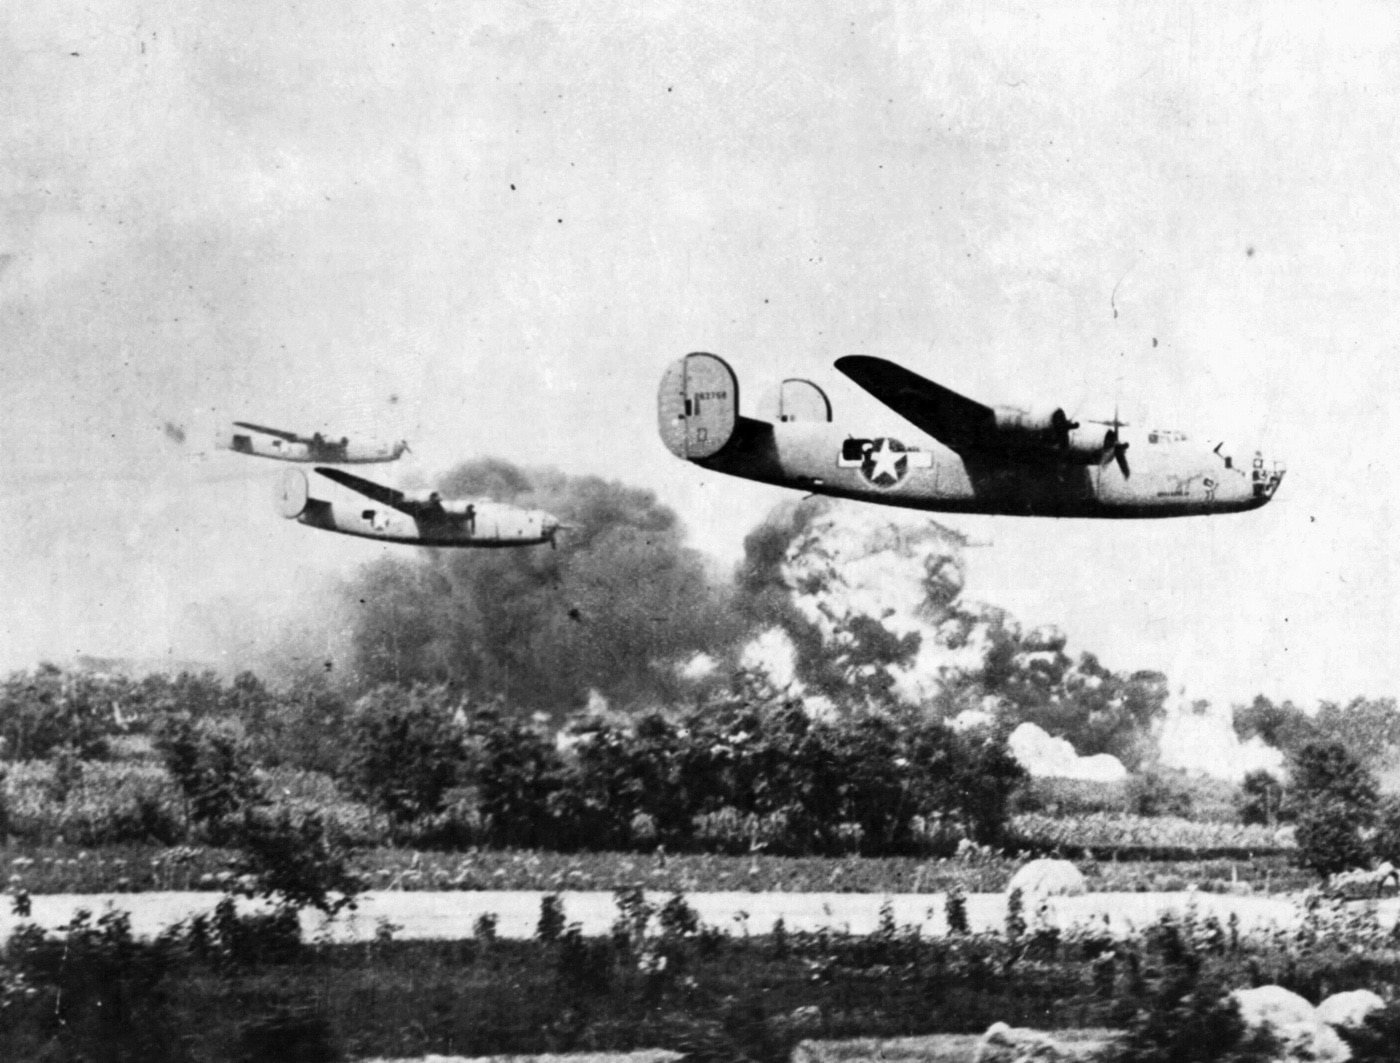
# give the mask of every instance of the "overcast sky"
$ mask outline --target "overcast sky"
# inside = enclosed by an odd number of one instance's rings
[[[1004,606],[1028,624],[1053,622],[1114,668],[1161,667],[1193,696],[1331,698],[1397,693],[1394,396],[1400,274],[1400,15],[1391,4],[908,4],[609,4],[117,1],[0,8],[0,357],[7,400],[0,427],[1,668],[82,654],[207,655],[221,623],[273,622],[328,573],[346,573],[388,549],[283,523],[269,501],[276,466],[226,454],[196,457],[220,417],[413,441],[413,461],[380,470],[388,480],[431,479],[459,460],[485,454],[648,486],[683,515],[695,545],[729,564],[759,515],[791,493],[707,474],[670,457],[655,435],[655,386],[667,362],[692,349],[719,352],[740,372],[746,412],[785,375],[816,379],[854,431],[909,431],[830,367],[847,352],[884,355],[984,401],[1030,400],[1221,436],[1287,459],[1290,472],[1272,506],[1237,517],[1123,524],[946,517],[978,540],[966,595]],[[167,420],[189,429],[183,449],[161,432]]]

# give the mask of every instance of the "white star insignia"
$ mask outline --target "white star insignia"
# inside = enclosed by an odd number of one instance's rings
[[[882,475],[894,480],[899,479],[899,472],[898,463],[904,456],[902,452],[895,451],[891,448],[887,439],[882,439],[878,449],[873,451],[869,455],[869,460],[871,464],[869,475],[871,479],[879,479]]]

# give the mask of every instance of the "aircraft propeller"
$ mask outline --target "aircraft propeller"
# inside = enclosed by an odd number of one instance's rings
[[[1120,442],[1119,431],[1122,427],[1127,427],[1127,423],[1120,420],[1116,405],[1112,421],[1097,421],[1091,422],[1109,426],[1109,432],[1105,434],[1104,447],[1106,453],[1111,453],[1112,458],[1116,463],[1125,479],[1130,478],[1131,472],[1125,455],[1130,445],[1126,442]]]
[[[544,534],[552,549],[557,550],[557,542],[556,538],[559,531],[570,531],[575,530],[578,526],[574,524],[562,523],[556,523],[546,527]]]

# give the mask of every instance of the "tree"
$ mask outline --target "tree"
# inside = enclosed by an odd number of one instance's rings
[[[265,801],[264,790],[255,775],[252,761],[239,737],[226,725],[205,721],[197,722],[184,715],[166,719],[157,730],[155,745],[169,773],[179,786],[185,799],[187,825],[199,825],[215,845],[230,839],[235,817]]]
[[[107,754],[107,736],[115,724],[108,699],[103,698],[103,682],[91,676],[70,674],[51,664],[42,664],[31,674],[22,672],[11,674],[0,687],[0,751],[7,760],[41,759],[59,747],[69,747],[82,759],[99,759]]]
[[[1235,706],[1233,716],[1234,729],[1242,741],[1258,736],[1266,743],[1290,755],[1294,754],[1309,742],[1317,740],[1320,736],[1316,723],[1308,714],[1288,701],[1278,705],[1260,694],[1249,706]]]
[[[1241,819],[1245,824],[1261,824],[1273,826],[1279,822],[1284,796],[1283,787],[1270,772],[1260,769],[1248,773],[1242,781],[1239,808]]]
[[[418,685],[407,689],[384,684],[356,700],[349,723],[343,772],[355,794],[389,815],[396,824],[406,824],[424,815],[442,811],[446,792],[460,783],[466,759],[463,730],[454,717],[460,701],[447,688]]]
[[[1361,833],[1375,821],[1378,788],[1375,778],[1342,744],[1333,742],[1310,742],[1302,747],[1293,759],[1291,768],[1292,782],[1288,805],[1297,811],[1298,861],[1324,875],[1363,865],[1368,861],[1369,851]]]
[[[1351,810],[1354,819],[1358,817],[1362,826],[1369,825],[1374,814],[1378,793],[1378,786],[1375,778],[1355,755],[1339,742],[1313,741],[1304,745],[1293,758],[1291,764],[1291,804],[1301,810],[1321,799],[1334,801]]]
[[[472,723],[478,758],[475,776],[480,811],[486,820],[489,842],[500,847],[551,847],[562,842],[578,844],[574,832],[558,828],[573,819],[574,795],[565,790],[564,765],[555,747],[542,733],[517,719],[509,719],[493,713],[481,713]]]

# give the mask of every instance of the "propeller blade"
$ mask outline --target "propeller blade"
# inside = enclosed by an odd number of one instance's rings
[[[1126,452],[1130,444],[1124,443],[1114,445],[1114,458],[1125,479],[1130,478],[1130,468],[1126,458]]]

